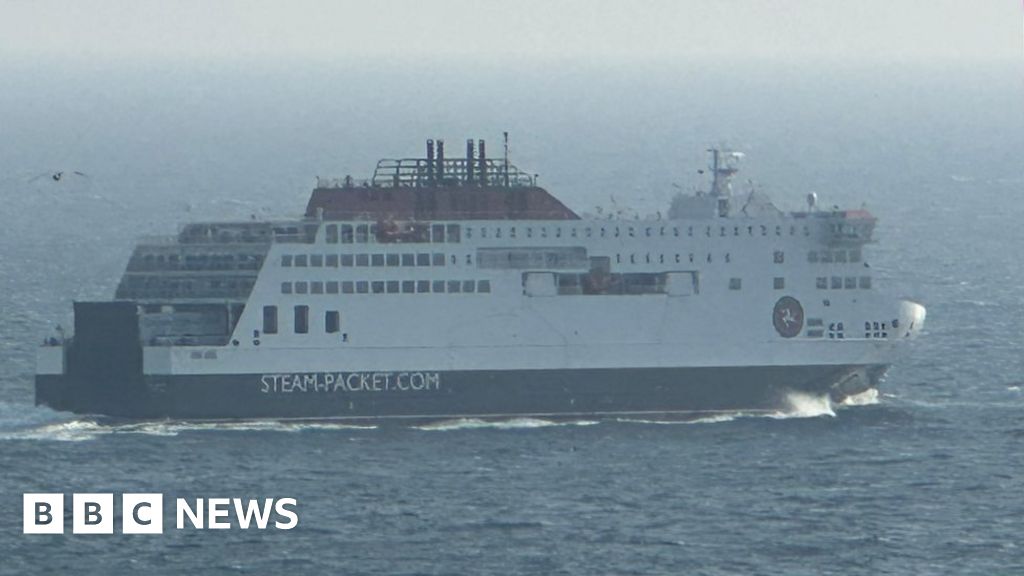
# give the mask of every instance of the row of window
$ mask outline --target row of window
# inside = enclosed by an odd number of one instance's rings
[[[858,289],[871,289],[871,276],[851,277],[846,277],[832,276],[831,279],[828,277],[816,277],[816,289]]]
[[[800,233],[804,236],[810,236],[809,226],[798,227],[794,225],[786,226],[749,225],[747,226],[707,226],[702,229],[698,226],[689,226],[684,228],[677,226],[615,226],[585,227],[581,229],[574,227],[568,229],[568,237],[574,238],[581,237],[587,238],[598,237],[644,237],[667,236],[680,237],[684,230],[687,237],[698,235],[724,237],[784,235],[794,236]],[[471,239],[476,232],[480,238],[503,238],[503,234],[509,238],[516,238],[520,232],[524,238],[563,238],[563,230],[560,226],[550,230],[546,227],[533,228],[529,226],[518,228],[514,226],[505,228],[499,227],[490,228],[481,226],[474,232],[474,227],[466,226],[463,231],[466,238]]]
[[[649,253],[644,254],[642,258],[638,255],[632,252],[627,258],[620,254],[616,254],[616,263],[621,264],[625,263],[634,264],[642,263],[649,264],[657,263],[662,264],[673,262],[677,264],[682,263],[683,259],[680,253],[674,254],[674,260],[671,255],[661,254],[653,255]],[[698,260],[702,260],[707,263],[714,263],[713,253],[708,252],[704,258],[697,258],[694,253],[689,253],[687,259],[688,263],[694,263]],[[727,252],[722,256],[722,260],[726,263],[731,263],[731,253]]]
[[[388,281],[344,281],[282,282],[281,287],[281,294],[356,294],[439,293],[491,293],[491,287],[490,280],[407,280],[403,281],[392,280]]]
[[[446,266],[445,253],[389,253],[363,254],[316,254],[282,255],[281,262],[281,267],[328,267],[333,268],[340,267],[400,267]],[[457,264],[457,258],[454,254],[449,258],[452,265]],[[467,264],[472,265],[471,257],[467,255]]]
[[[293,309],[293,331],[297,334],[307,334],[309,330],[309,305],[296,305]],[[277,334],[279,329],[278,322],[278,306],[264,306],[262,332],[266,334]],[[327,310],[325,314],[324,328],[326,333],[336,333],[340,331],[341,319],[340,312],[336,310]]]
[[[281,267],[418,267],[458,265],[458,257],[453,254],[447,257],[442,253],[378,253],[374,254],[317,254],[281,255]],[[542,252],[534,252],[527,249],[478,249],[479,266],[483,268],[577,268],[586,266],[586,252],[584,248],[566,248],[563,254],[552,248]],[[616,264],[648,264],[683,263],[683,255],[679,253],[672,255],[647,253],[641,256],[635,253],[624,255],[620,253],[615,255]],[[776,263],[784,263],[784,252],[776,251],[773,258]],[[473,255],[467,254],[464,261],[467,266],[473,266]],[[711,252],[701,259],[710,264],[715,260]],[[698,260],[694,253],[689,253],[686,259],[690,264]],[[731,254],[727,252],[721,258],[726,263],[731,263]]]
[[[808,254],[808,262],[811,263],[848,263],[859,263],[862,259],[861,250],[857,249],[851,250],[832,250],[810,251]]]
[[[263,259],[262,255],[252,254],[209,254],[205,253],[197,254],[181,254],[147,253],[142,255],[134,255],[128,265],[128,271],[167,270],[200,271],[227,270],[259,270]]]
[[[372,223],[351,225],[347,224],[328,224],[325,228],[325,242],[331,244],[343,244],[377,242],[449,243],[459,243],[461,238],[460,226],[456,224],[430,224],[415,222],[408,223],[386,222],[380,225]]]

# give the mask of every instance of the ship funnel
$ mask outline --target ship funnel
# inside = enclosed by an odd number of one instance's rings
[[[473,183],[474,165],[474,143],[473,139],[467,139],[466,148],[466,163],[465,178],[467,183]]]
[[[438,139],[436,143],[437,147],[436,167],[435,176],[437,180],[442,180],[444,177],[444,139]]]
[[[487,185],[488,183],[487,165],[486,161],[485,142],[482,138],[478,142],[478,176],[479,180],[482,185]]]
[[[433,139],[427,139],[426,175],[428,183],[434,181],[434,174],[435,168],[434,164],[435,160],[435,151]]]

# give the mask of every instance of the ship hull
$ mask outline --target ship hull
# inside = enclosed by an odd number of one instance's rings
[[[792,391],[841,399],[877,386],[886,365],[839,365],[472,371],[378,372],[330,372],[289,374],[145,375],[128,382],[60,375],[38,375],[36,379],[36,402],[58,410],[136,419],[170,418],[195,420],[260,419],[440,420],[465,417],[490,418],[529,416],[560,418],[660,415],[684,418],[724,412],[787,410]]]

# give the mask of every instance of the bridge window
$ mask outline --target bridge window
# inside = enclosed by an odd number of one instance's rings
[[[323,267],[323,255],[319,254],[315,254],[310,256],[310,265],[313,267]]]
[[[294,258],[294,265],[297,267],[307,267],[307,261],[308,260],[307,255],[296,255]]]
[[[855,289],[857,286],[857,277],[845,277],[844,282],[844,289]]]
[[[729,283],[729,290],[741,290],[742,286],[742,280],[739,278],[730,278]]]
[[[862,289],[871,289],[871,276],[863,276],[859,278],[859,287]]]
[[[276,306],[263,306],[263,325],[262,332],[265,334],[276,334],[278,331],[278,311]]]
[[[325,266],[334,268],[338,267],[339,258],[337,254],[327,254],[325,257]]]
[[[828,289],[828,281],[827,277],[816,277],[816,285],[817,289]]]
[[[355,260],[356,266],[364,267],[369,265],[369,254],[357,254]]]
[[[366,281],[356,281],[356,292],[360,294],[367,294],[369,291],[369,283]]]
[[[323,282],[315,281],[310,283],[311,294],[323,294],[324,290]]]
[[[293,255],[285,254],[287,255],[282,255],[281,264],[282,267],[291,267],[293,263]]]
[[[462,286],[462,291],[465,293],[471,293],[475,292],[475,282],[471,280],[463,281]]]
[[[452,293],[457,293],[461,292],[461,285],[459,281],[448,281],[447,286],[447,292]]]
[[[360,224],[355,226],[355,241],[358,243],[368,243],[368,234],[369,232],[368,225],[364,224]]]
[[[345,244],[353,243],[353,228],[351,225],[343,224],[341,227],[341,242]]]
[[[435,293],[445,293],[445,282],[441,280],[437,280],[432,282],[432,291]]]
[[[294,332],[297,334],[304,334],[308,333],[309,327],[308,315],[309,311],[309,307],[305,305],[298,305],[294,307]]]
[[[340,257],[341,267],[352,267],[354,262],[353,254],[342,254]]]
[[[430,281],[426,280],[417,280],[416,283],[416,289],[417,293],[430,293]]]
[[[408,280],[406,281],[402,281],[401,286],[401,292],[407,294],[415,292],[415,281]]]
[[[342,294],[354,294],[354,283],[351,281],[343,281],[341,284]]]
[[[445,226],[441,224],[436,224],[431,227],[431,241],[435,243],[441,243],[445,242]]]
[[[416,265],[421,267],[430,266],[430,255],[426,253],[418,253],[416,256]]]
[[[843,285],[842,277],[831,277],[831,289],[842,289]]]
[[[338,228],[336,224],[329,224],[326,228],[326,242],[330,244],[338,244]]]
[[[292,283],[290,282],[285,282],[281,284],[281,290],[282,294],[291,294],[292,292]]]
[[[381,294],[385,292],[385,285],[384,281],[373,281],[371,284],[372,292],[375,294]]]
[[[444,266],[445,262],[444,253],[434,253],[432,256],[432,266]]]
[[[485,293],[490,293],[491,289],[490,280],[480,280],[477,286],[478,292]]]
[[[336,281],[328,281],[325,286],[327,294],[338,294],[339,290],[339,283]]]
[[[400,258],[398,254],[386,254],[386,265],[389,267],[395,267],[399,266],[399,258]]]
[[[384,266],[385,259],[383,254],[371,254],[371,262],[372,266],[376,267],[380,267]]]
[[[386,281],[386,293],[391,294],[399,293],[400,283],[396,280]]]
[[[295,293],[300,294],[308,294],[308,283],[303,281],[301,282],[295,282]]]
[[[401,266],[406,267],[410,267],[415,266],[415,254],[401,254]]]

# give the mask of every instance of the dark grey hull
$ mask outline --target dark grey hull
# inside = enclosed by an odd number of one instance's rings
[[[36,402],[58,410],[126,418],[223,419],[381,419],[396,418],[430,420],[466,417],[540,416],[545,417],[598,417],[624,415],[659,415],[684,417],[728,411],[769,411],[786,409],[789,392],[797,391],[841,398],[876,386],[886,367],[881,365],[739,367],[426,372],[372,372],[296,374],[248,374],[205,376],[129,376],[110,380],[92,375],[36,376]]]

